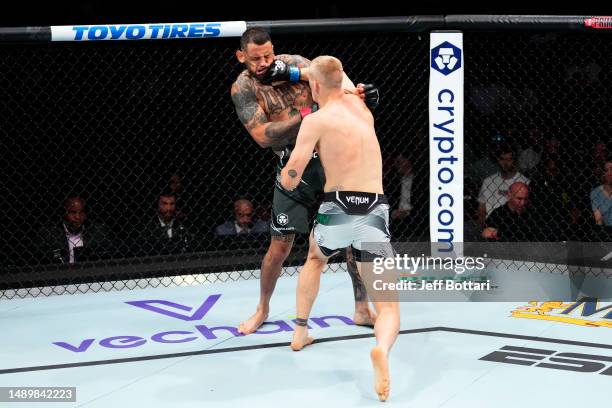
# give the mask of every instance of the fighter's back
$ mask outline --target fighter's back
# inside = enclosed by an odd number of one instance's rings
[[[382,161],[380,148],[374,128],[374,120],[372,114],[359,97],[346,93],[342,98],[330,101],[314,115],[319,125],[320,137],[316,147],[326,174],[325,191],[358,191],[376,193],[383,193],[382,180]]]

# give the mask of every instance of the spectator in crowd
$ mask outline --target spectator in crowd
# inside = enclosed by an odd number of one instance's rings
[[[157,197],[156,210],[155,215],[143,223],[140,229],[138,243],[139,245],[138,252],[143,255],[152,255],[184,252],[188,250],[190,242],[186,220],[177,218],[177,197],[175,192],[168,188],[161,192]]]
[[[606,143],[601,141],[597,141],[594,145],[591,152],[592,160],[591,164],[592,168],[591,175],[591,186],[588,187],[593,187],[601,182],[603,177],[606,175],[604,170],[605,164],[609,156],[608,153],[608,149]]]
[[[401,220],[409,216],[412,209],[411,199],[412,195],[412,188],[414,177],[411,160],[406,156],[400,153],[395,160],[395,167],[397,174],[399,177],[399,192],[398,201],[392,210],[391,218],[394,220]]]
[[[187,212],[185,208],[186,197],[185,188],[183,182],[183,178],[178,174],[174,172],[169,179],[167,188],[173,193],[176,200],[181,202],[181,208],[176,208],[175,217],[176,219],[181,220],[187,218]]]
[[[412,231],[410,226],[415,215],[411,214],[413,207],[412,202],[414,179],[415,175],[410,158],[404,153],[400,153],[387,161],[388,168],[385,180],[385,191],[388,198],[391,209],[390,218],[390,227],[392,235],[396,239],[405,239]]]
[[[234,218],[220,225],[215,228],[215,234],[219,236],[239,236],[253,234],[265,233],[269,231],[269,225],[265,222],[261,220],[254,220],[254,209],[252,203],[248,199],[240,198],[234,202],[233,209]]]
[[[528,176],[533,176],[532,172],[536,169],[542,157],[543,149],[541,141],[541,134],[538,128],[532,127],[528,131],[526,146],[520,151],[518,158],[518,163],[519,171]]]
[[[73,264],[80,261],[93,260],[106,257],[111,254],[111,243],[105,226],[88,220],[85,200],[79,196],[72,196],[63,201],[63,216],[61,222],[43,228],[39,234],[41,263],[56,263]]]
[[[603,163],[602,170],[602,177],[603,183],[592,190],[590,194],[591,206],[594,218],[597,225],[612,226],[612,159],[608,159]]]
[[[479,204],[478,209],[478,218],[481,226],[484,226],[485,220],[495,209],[504,205],[507,200],[507,194],[511,185],[519,181],[529,185],[530,180],[515,169],[514,154],[512,148],[509,144],[502,144],[497,151],[495,155],[500,171],[486,178],[483,182],[480,189],[478,200]]]
[[[497,241],[513,242],[526,241],[537,241],[540,234],[541,223],[536,222],[528,206],[529,198],[529,185],[519,181],[512,184],[506,194],[507,200],[505,204],[500,207],[496,208],[486,220],[485,227],[482,232],[482,237],[488,240]]]

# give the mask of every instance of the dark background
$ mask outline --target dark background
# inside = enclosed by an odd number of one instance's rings
[[[34,244],[39,228],[61,217],[60,201],[70,194],[82,194],[88,201],[89,219],[105,223],[116,237],[114,250],[121,256],[130,256],[140,223],[154,213],[155,197],[173,173],[183,176],[187,193],[182,198],[181,207],[197,225],[192,230],[199,251],[230,247],[211,238],[213,228],[230,217],[234,198],[245,195],[259,207],[270,203],[275,155],[257,147],[237,121],[228,93],[232,82],[241,69],[233,57],[237,39],[216,39],[214,43],[206,41],[111,42],[80,44],[0,44],[0,147],[4,160],[3,171],[5,234],[0,243],[10,265],[39,265]],[[609,96],[612,92],[609,68],[612,54],[610,37],[599,32],[545,35],[529,33],[466,34],[465,44],[473,69],[466,70],[466,146],[472,147],[475,160],[484,156],[487,141],[495,134],[514,135],[513,143],[520,148],[529,128],[536,127],[544,137],[558,137],[564,150],[562,177],[564,191],[577,193],[573,204],[585,213],[577,231],[593,238],[588,196],[591,189],[589,154],[596,141],[612,141]],[[338,56],[346,65],[348,75],[358,81],[374,79],[382,89],[384,102],[376,112],[377,128],[386,161],[407,152],[417,172],[414,185],[412,223],[402,228],[414,240],[428,236],[428,157],[426,144],[427,114],[428,36],[417,33],[404,34],[332,36],[295,36],[273,40],[280,52],[315,56],[324,53]],[[338,3],[298,10],[289,2],[262,2],[251,6],[235,5],[232,10],[215,4],[169,5],[92,1],[41,5],[25,3],[0,14],[0,25],[53,25],[283,19],[462,13],[611,15],[581,1],[580,8],[563,7],[552,10],[515,1],[507,8],[492,4],[429,2],[405,7],[377,2],[375,9]],[[487,91],[505,91],[503,99],[485,113],[477,109],[479,98],[488,102]],[[603,68],[596,80],[585,82],[584,74],[590,63]],[[537,228],[552,232],[551,226],[568,224],[564,217],[538,223]],[[550,201],[540,199],[540,206],[554,207]],[[538,97],[533,106],[522,102],[533,100],[534,92]],[[267,242],[258,242],[263,250]]]
[[[119,23],[143,23],[199,21],[297,19],[306,18],[329,18],[439,14],[529,14],[608,15],[612,14],[610,8],[592,0],[566,3],[556,2],[513,1],[501,2],[471,1],[423,1],[402,3],[398,1],[376,1],[375,6],[369,7],[367,2],[356,6],[354,2],[325,2],[325,5],[314,5],[315,2],[307,2],[298,6],[295,2],[266,0],[248,3],[238,2],[229,5],[225,2],[168,2],[172,4],[159,4],[154,2],[134,1],[101,0],[97,1],[22,2],[13,1],[6,4],[0,15],[0,25],[57,25]]]

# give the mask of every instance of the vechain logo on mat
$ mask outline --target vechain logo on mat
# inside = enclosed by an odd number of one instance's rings
[[[446,41],[431,50],[431,67],[444,75],[448,75],[460,68],[462,64],[462,54],[461,49]]]
[[[233,326],[210,326],[203,324],[196,324],[191,326],[187,326],[182,330],[160,330],[160,328],[152,327],[153,333],[127,333],[101,338],[88,338],[77,341],[59,341],[51,343],[62,348],[62,349],[76,353],[81,353],[101,347],[107,349],[128,349],[142,346],[149,342],[168,344],[184,343],[205,340],[216,340],[220,336],[230,335],[236,337],[244,336]],[[212,294],[200,304],[195,306],[190,306],[165,300],[145,300],[124,302],[136,308],[129,308],[135,312],[139,309],[156,314],[161,322],[168,318],[180,320],[186,322],[201,322],[217,304],[222,294]],[[284,332],[293,332],[294,320],[278,320],[268,322],[253,334],[266,335]],[[309,323],[309,328],[329,328],[331,323],[340,323],[344,325],[354,325],[353,321],[346,316],[330,315],[331,316],[311,317]],[[139,313],[133,313],[134,320],[139,317]],[[155,317],[151,313],[150,317]]]

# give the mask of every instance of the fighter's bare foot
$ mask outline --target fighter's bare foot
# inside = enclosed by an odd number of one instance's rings
[[[240,324],[238,328],[238,332],[244,335],[252,334],[261,326],[268,316],[268,312],[263,310],[262,308],[258,306],[257,311],[246,321]]]
[[[307,331],[300,332],[296,330],[291,343],[291,347],[293,351],[300,351],[305,347],[313,343],[314,339],[311,337],[309,337]]]
[[[377,346],[372,349],[370,354],[374,370],[375,382],[375,390],[380,401],[386,401],[389,395],[390,389],[390,382],[388,365],[387,354],[379,347]]]
[[[377,317],[375,313],[368,307],[367,309],[363,310],[355,311],[353,319],[355,325],[361,326],[374,327],[375,322]]]

